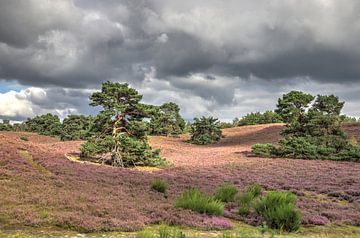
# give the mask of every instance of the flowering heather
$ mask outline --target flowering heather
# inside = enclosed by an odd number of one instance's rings
[[[195,186],[208,195],[212,195],[218,186],[225,183],[233,184],[242,192],[248,184],[259,183],[264,189],[289,190],[298,195],[297,206],[303,211],[303,224],[317,224],[338,223],[360,225],[360,163],[349,162],[251,158],[244,156],[254,143],[272,143],[278,141],[282,124],[247,126],[223,130],[225,138],[217,144],[204,146],[193,145],[184,142],[189,136],[183,135],[179,138],[151,137],[152,146],[162,148],[162,156],[174,162],[174,167],[147,172],[134,169],[125,169],[89,164],[83,164],[68,160],[64,154],[78,155],[81,141],[61,142],[53,138],[28,133],[0,132],[0,227],[23,226],[61,226],[84,231],[137,230],[149,224],[157,224],[162,222],[205,229],[227,229],[232,224],[225,218],[200,214],[187,210],[174,208],[174,201],[183,191]],[[155,177],[167,181],[169,185],[166,196],[153,190],[149,185]],[[224,216],[238,219],[236,204],[229,203],[225,207]],[[360,126],[345,126],[349,133],[360,141]],[[258,218],[249,216],[245,219],[250,223],[258,223]],[[27,151],[31,158],[24,158],[22,151]],[[19,135],[27,135],[28,141],[21,140]]]

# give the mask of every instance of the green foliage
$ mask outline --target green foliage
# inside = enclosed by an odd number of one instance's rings
[[[156,191],[161,193],[165,193],[168,187],[168,186],[167,182],[162,180],[158,178],[157,178],[151,181],[151,188]]]
[[[285,157],[307,159],[320,159],[343,160],[360,161],[360,148],[350,140],[341,128],[341,118],[340,114],[344,103],[339,101],[338,97],[331,95],[327,96],[319,95],[315,97],[311,95],[296,91],[292,91],[279,99],[276,111],[287,124],[282,133],[284,137],[276,147],[268,144],[263,145],[257,144],[253,146],[253,152],[258,155],[268,157]]]
[[[14,129],[12,125],[11,125],[9,120],[5,119],[4,118],[1,124],[0,122],[0,131],[13,131]]]
[[[234,124],[229,122],[220,122],[219,125],[221,129],[230,128],[234,127]]]
[[[152,150],[148,142],[146,135],[148,129],[146,124],[142,119],[148,118],[156,112],[156,107],[139,103],[143,97],[134,89],[130,88],[128,84],[114,83],[109,81],[102,84],[102,88],[100,92],[93,93],[90,97],[91,102],[90,105],[95,106],[101,106],[103,110],[94,118],[90,128],[91,138],[89,138],[87,143],[83,144],[81,148],[81,157],[95,156],[99,156],[103,162],[111,165],[124,167],[140,165],[146,165],[151,166],[163,164],[166,161],[159,156],[160,150]],[[108,154],[112,156],[103,156]]]
[[[256,144],[252,146],[252,151],[255,155],[267,157],[272,157],[270,156],[274,155],[274,150],[276,150],[276,148],[271,144]]]
[[[234,123],[236,123],[237,126],[252,125],[261,124],[273,123],[277,123],[282,122],[280,115],[272,111],[267,111],[263,113],[257,112],[253,113],[249,113],[239,120],[234,120],[233,124]]]
[[[186,238],[186,235],[180,230],[176,228],[169,227],[166,225],[160,225],[156,231],[147,230],[139,231],[141,232],[137,233],[136,238]]]
[[[223,202],[231,202],[235,200],[235,197],[238,192],[238,190],[235,185],[229,184],[224,184],[220,186],[219,186],[215,192],[214,197],[215,199],[220,201]]]
[[[28,137],[26,135],[22,135],[21,137],[20,135],[20,139],[24,141],[28,141]]]
[[[150,123],[150,128],[151,134],[159,135],[163,135],[167,136],[172,135],[176,135],[180,134],[184,132],[185,125],[185,121],[184,120],[179,113],[180,109],[178,105],[172,102],[168,102],[161,105],[151,118]]]
[[[258,184],[252,184],[248,186],[247,186],[245,191],[250,194],[255,198],[261,195],[262,191],[262,187]]]
[[[177,198],[175,203],[175,207],[187,209],[201,213],[205,213],[211,215],[222,215],[223,213],[224,207],[223,203],[217,200],[202,193],[197,189],[193,188],[186,191],[178,198]]]
[[[59,136],[61,131],[61,123],[59,118],[57,115],[53,115],[49,113],[48,114],[37,116],[33,118],[29,118],[25,123],[26,129],[26,131],[35,132],[41,135],[54,136]]]
[[[314,96],[298,91],[291,91],[290,93],[284,94],[282,98],[278,100],[277,109],[274,111],[279,114],[282,119],[285,123],[293,123],[299,121],[301,121],[304,116],[309,105],[314,99]]]
[[[288,231],[295,231],[299,229],[301,222],[302,217],[300,212],[295,205],[296,201],[296,197],[294,194],[287,192],[280,192],[272,191],[267,193],[264,197],[260,198],[255,204],[255,209],[257,213],[263,217],[266,223],[270,228],[283,230]]]
[[[341,122],[348,123],[353,123],[360,122],[358,119],[354,117],[350,117],[346,115],[340,115],[340,118],[339,118]]]
[[[90,130],[92,122],[92,117],[88,116],[80,115],[69,115],[68,117],[63,120],[60,136],[61,141],[62,140],[84,140],[89,139],[90,135]]]
[[[222,138],[222,133],[220,128],[218,119],[211,117],[202,117],[200,118],[194,118],[194,121],[191,126],[191,138],[189,142],[194,144],[198,144],[202,145],[206,144],[210,144],[214,143]]]
[[[239,214],[242,216],[247,216],[250,212],[250,210],[253,204],[254,200],[260,196],[262,192],[262,190],[261,186],[257,184],[253,184],[246,187],[245,192],[239,195],[237,199],[239,206]]]

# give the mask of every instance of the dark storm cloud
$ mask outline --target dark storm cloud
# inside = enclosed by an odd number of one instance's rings
[[[196,110],[203,112],[216,110],[222,106],[234,105],[241,97],[236,93],[249,91],[249,95],[257,95],[255,82],[266,85],[265,91],[272,93],[280,93],[282,87],[303,83],[305,77],[315,83],[360,84],[360,49],[357,42],[360,37],[360,1],[350,0],[345,2],[332,0],[291,1],[239,0],[220,1],[216,0],[179,1],[155,0],[110,0],[106,1],[94,0],[72,0],[54,1],[31,0],[0,1],[0,79],[10,81],[15,80],[23,85],[39,87],[48,90],[47,102],[28,99],[40,108],[51,109],[56,101],[57,109],[76,108],[84,112],[88,95],[79,94],[79,98],[68,96],[70,87],[79,92],[83,89],[97,89],[103,80],[125,81],[147,93],[165,99],[170,97],[157,94],[160,89],[175,98],[181,95],[196,100],[203,105]],[[257,105],[263,103],[260,99],[253,102]]]

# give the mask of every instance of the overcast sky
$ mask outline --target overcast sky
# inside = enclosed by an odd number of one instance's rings
[[[22,120],[40,114],[51,112],[63,117],[68,114],[88,114],[96,111],[88,105],[88,98],[92,91],[100,88],[101,82],[108,80],[128,83],[143,93],[145,102],[158,105],[171,100],[180,105],[182,115],[187,119],[203,115],[212,115],[223,120],[230,120],[252,111],[274,110],[277,100],[282,94],[291,90],[301,90],[314,94],[334,94],[346,101],[344,113],[353,116],[360,116],[360,1],[355,0],[181,0],[12,0],[0,0],[0,119]]]

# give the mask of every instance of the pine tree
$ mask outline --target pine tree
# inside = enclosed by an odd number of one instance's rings
[[[142,96],[134,89],[127,84],[115,83],[109,81],[102,84],[102,88],[100,92],[93,93],[90,97],[91,102],[90,105],[95,106],[102,106],[102,111],[95,117],[91,130],[93,137],[81,147],[82,157],[101,155],[100,159],[103,163],[107,163],[116,166],[126,167],[140,165],[157,165],[165,162],[159,155],[160,150],[153,150],[148,143],[146,135],[147,127],[143,119],[148,118],[155,112],[154,106],[144,104],[140,103]]]

